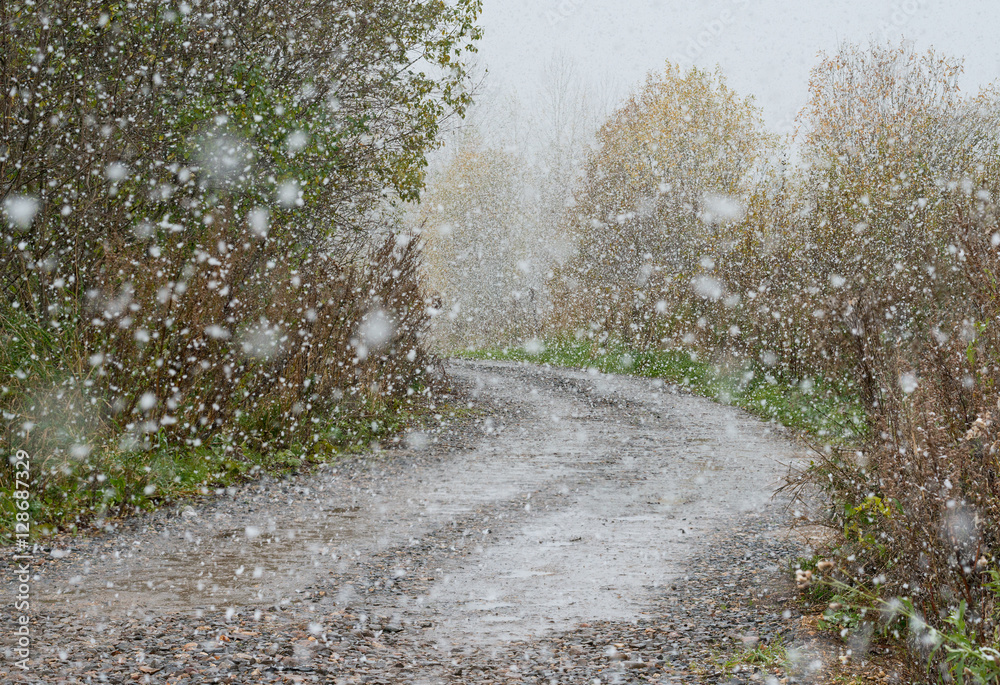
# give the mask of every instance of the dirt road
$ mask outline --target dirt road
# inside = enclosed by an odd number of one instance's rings
[[[448,370],[487,413],[459,420],[443,416],[441,429],[408,436],[408,448],[356,459],[283,482],[264,481],[232,491],[205,505],[158,513],[115,534],[56,550],[35,567],[32,670],[22,674],[8,658],[0,670],[3,682],[400,682],[727,682],[734,676],[697,660],[725,646],[765,642],[781,632],[782,620],[759,602],[774,590],[794,545],[780,535],[781,517],[770,497],[796,453],[786,437],[737,410],[684,394],[655,381],[513,364],[454,362]],[[8,636],[15,620],[7,605],[2,616]]]

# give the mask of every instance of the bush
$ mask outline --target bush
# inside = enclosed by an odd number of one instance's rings
[[[846,533],[840,549],[856,586],[875,590],[881,598],[903,598],[923,624],[946,635],[958,612],[963,616],[963,633],[973,646],[995,646],[1000,629],[1000,597],[993,576],[997,571],[997,523],[1000,519],[1000,482],[997,477],[1000,436],[997,431],[1000,342],[995,323],[1000,314],[992,267],[1000,257],[996,247],[998,226],[993,207],[983,204],[968,219],[957,219],[953,234],[962,249],[965,284],[952,284],[961,289],[926,313],[937,324],[927,335],[916,335],[894,349],[883,345],[864,372],[875,393],[867,411],[874,430],[856,449],[832,451],[807,474],[807,480],[824,486],[834,501],[833,519]],[[919,641],[914,643],[928,653],[940,645]],[[939,649],[933,656],[943,659],[950,653]]]
[[[293,449],[298,453],[337,434],[337,422],[379,419],[390,407],[399,411],[429,390],[429,358],[421,346],[426,312],[417,281],[418,245],[395,226],[393,203],[416,197],[443,118],[464,112],[470,101],[463,58],[477,36],[478,1],[409,3],[318,0],[306,3],[191,0],[175,7],[156,1],[20,0],[0,5],[0,201],[5,219],[0,247],[0,337],[1,449],[11,454],[22,447],[34,456],[41,492],[87,488],[99,492],[114,470],[132,492],[147,476],[151,451],[184,459],[184,451],[205,450],[208,458]],[[435,77],[406,68],[417,55],[437,70]]]
[[[996,646],[1000,616],[995,585],[997,532],[1000,527],[1000,487],[998,483],[1000,349],[997,274],[1000,146],[995,136],[1000,101],[990,89],[973,98],[961,96],[954,82],[962,63],[933,53],[917,54],[904,47],[844,47],[813,70],[811,102],[805,113],[798,168],[769,156],[770,138],[759,130],[753,107],[698,71],[654,79],[604,126],[567,224],[578,248],[577,259],[557,275],[564,290],[551,325],[559,334],[591,341],[595,359],[620,342],[633,352],[685,350],[721,369],[745,369],[791,387],[818,380],[859,401],[864,421],[834,414],[811,425],[841,424],[841,429],[812,435],[819,457],[798,484],[822,488],[830,497],[829,523],[837,529],[842,566],[858,591],[889,601],[908,602],[921,625],[944,636],[960,622],[971,653]],[[920,640],[913,644],[948,669],[955,653]],[[810,415],[831,409],[817,398]]]

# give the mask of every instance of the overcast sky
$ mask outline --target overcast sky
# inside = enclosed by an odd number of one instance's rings
[[[610,76],[625,94],[667,59],[709,68],[720,65],[731,86],[743,94],[754,94],[771,128],[787,133],[797,112],[806,103],[808,75],[821,50],[834,51],[840,42],[909,39],[920,52],[930,47],[965,59],[966,71],[963,86],[968,92],[1000,78],[1000,3],[996,0],[904,0],[888,2],[876,0],[486,0],[482,23],[487,32],[480,49],[480,65],[487,67],[496,83],[515,90],[524,104],[530,104],[540,85],[542,68],[555,55],[566,55],[595,87]]]

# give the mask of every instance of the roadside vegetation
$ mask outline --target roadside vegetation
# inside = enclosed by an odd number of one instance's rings
[[[438,145],[443,122],[463,114],[471,101],[465,60],[478,36],[479,1],[401,3],[322,0],[298,5],[276,0],[249,3],[218,0],[108,2],[93,0],[16,0],[0,4],[0,318],[0,453],[31,455],[30,503],[35,532],[77,528],[266,471],[277,472],[385,437],[409,415],[433,405],[437,374],[423,339],[428,314],[417,274],[419,247],[398,220],[398,205],[417,196],[423,184],[426,154]],[[14,500],[0,503],[4,535],[13,530]],[[5,460],[0,466],[0,489],[11,491],[15,471]]]
[[[560,71],[544,121],[551,137],[532,151],[465,129],[428,179],[427,154],[441,143],[445,121],[464,115],[472,103],[466,61],[478,37],[479,0],[397,2],[190,0],[175,7],[156,0],[9,0],[0,6],[0,452],[31,454],[31,513],[36,533],[72,530],[265,473],[281,473],[383,439],[414,415],[433,411],[440,385],[431,348],[473,356],[515,358],[661,378],[808,433],[817,456],[792,487],[825,494],[829,505],[818,521],[836,532],[836,544],[798,569],[801,588],[830,604],[824,623],[865,650],[876,637],[904,641],[930,678],[965,684],[1000,678],[1000,211],[1000,94],[959,92],[960,60],[902,46],[845,46],[816,65],[794,142],[768,133],[754,101],[731,90],[721,74],[667,64],[606,117],[591,141],[584,132],[596,110]],[[0,500],[2,535],[14,530],[15,499]],[[2,461],[0,489],[13,490],[16,470]]]
[[[971,96],[958,91],[959,60],[902,46],[848,46],[822,58],[811,74],[811,99],[795,140],[785,144],[768,133],[753,102],[729,90],[722,75],[670,66],[650,77],[599,129],[561,213],[558,245],[549,258],[533,257],[546,285],[530,315],[504,319],[492,338],[450,342],[462,354],[523,359],[661,377],[810,432],[816,458],[793,486],[826,494],[828,507],[816,521],[833,529],[837,540],[824,556],[828,571],[810,570],[802,586],[836,584],[839,605],[855,607],[862,619],[843,628],[845,640],[879,634],[905,642],[930,679],[966,683],[995,681],[1000,645],[999,539],[1000,353],[1000,225],[996,206],[1000,198],[1000,96],[992,88]],[[437,275],[452,291],[477,287],[445,264]]]
[[[836,444],[849,444],[864,431],[864,415],[856,398],[847,386],[838,387],[823,379],[805,378],[792,382],[762,364],[754,362],[736,366],[725,366],[699,360],[697,354],[682,350],[641,349],[608,340],[603,345],[573,340],[556,340],[546,343],[536,340],[525,346],[460,351],[455,354],[466,358],[523,361],[572,368],[591,369],[605,373],[618,373],[660,379],[696,394],[740,407],[755,415]]]

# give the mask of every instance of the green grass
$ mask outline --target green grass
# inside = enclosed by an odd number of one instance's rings
[[[767,669],[771,669],[784,666],[787,661],[787,654],[785,645],[782,640],[777,639],[769,643],[762,644],[729,657],[724,661],[723,666],[727,671],[731,671],[742,666],[749,666]]]
[[[610,341],[597,348],[592,341],[551,341],[538,350],[527,351],[523,346],[458,352],[455,356],[467,358],[522,361],[563,367],[595,369],[599,371],[662,379],[719,402],[738,406],[766,420],[772,420],[826,441],[841,443],[852,440],[865,430],[864,413],[855,396],[840,382],[834,383],[822,378],[784,378],[779,373],[755,363],[736,368],[724,368],[698,359],[689,352],[674,350],[636,350]]]
[[[60,532],[74,532],[103,525],[143,511],[149,511],[171,503],[220,493],[225,489],[266,475],[283,477],[369,449],[372,443],[393,440],[407,425],[427,423],[438,420],[432,416],[445,410],[452,416],[457,411],[431,406],[419,408],[386,405],[368,406],[320,426],[309,440],[281,449],[269,449],[266,442],[238,444],[219,439],[212,443],[195,447],[169,444],[163,439],[155,440],[151,449],[126,451],[109,448],[98,450],[82,460],[67,458],[61,463],[46,462],[43,466],[36,455],[32,455],[30,502],[32,538],[39,539]],[[11,496],[0,499],[0,545],[12,543],[15,529],[15,501]],[[13,484],[3,483],[11,491]]]

